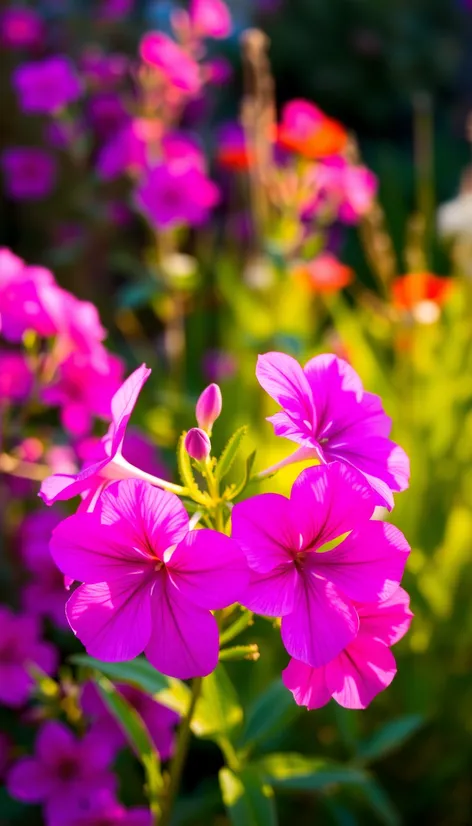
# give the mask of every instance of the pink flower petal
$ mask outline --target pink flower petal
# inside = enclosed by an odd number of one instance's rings
[[[294,610],[282,619],[281,630],[282,639],[286,649],[291,656],[314,667],[323,666],[340,653],[356,636],[359,626],[358,614],[352,606],[344,601],[333,584],[315,576],[300,577],[295,597]]]
[[[293,659],[291,659],[287,667],[282,673],[282,680],[284,684],[292,693],[296,703],[301,706],[305,706],[310,710],[319,708],[327,704],[331,698],[331,693],[326,683],[326,666],[315,668]]]
[[[342,543],[332,550],[324,553],[308,555],[306,562],[307,567],[334,583],[337,589],[349,598],[361,602],[381,601],[393,595],[399,585],[410,549],[402,533],[391,524],[377,521],[369,521],[351,533]]]
[[[391,510],[393,506],[393,497],[390,491],[402,491],[408,488],[410,473],[410,466],[408,457],[403,449],[388,438],[368,436],[363,439],[353,439],[341,446],[331,443],[324,448],[325,457],[329,460],[337,460],[346,462],[359,469],[366,477],[371,485],[378,494],[381,500],[378,504],[384,504]]]
[[[282,617],[293,612],[299,574],[294,564],[290,563],[284,566],[280,566],[265,574],[252,572],[248,587],[244,595],[240,601],[242,605],[256,613],[267,616]]]
[[[123,442],[127,425],[135,406],[141,390],[143,386],[149,377],[152,371],[142,364],[125,381],[119,389],[114,395],[111,402],[111,408],[114,426],[113,429],[113,453],[121,449]]]
[[[43,725],[39,731],[36,741],[35,751],[39,759],[44,766],[48,766],[52,769],[61,763],[62,760],[69,758],[74,755],[77,746],[77,742],[73,734],[69,728],[60,721],[52,720],[48,720]]]
[[[48,506],[58,501],[64,501],[74,497],[89,489],[92,485],[99,484],[100,476],[100,472],[105,468],[109,461],[108,457],[107,459],[89,466],[76,475],[60,474],[55,474],[46,478],[42,483],[39,495]]]
[[[150,583],[140,585],[132,577],[114,582],[80,586],[69,599],[66,609],[68,620],[74,632],[85,646],[88,654],[104,661],[113,662],[130,660],[142,653],[148,643],[151,632],[151,614]]]
[[[167,564],[167,569],[172,581],[182,596],[200,607],[215,610],[222,609],[241,599],[249,582],[249,571],[246,559],[237,543],[222,534],[212,530],[203,529],[189,532],[184,540],[177,545]]]
[[[374,510],[375,501],[369,486],[361,474],[336,461],[336,463],[309,468],[303,471],[293,485],[290,498],[292,523],[296,526],[300,537],[299,549],[318,547],[335,539],[371,518]]]
[[[326,681],[334,699],[344,708],[359,709],[366,708],[375,696],[392,682],[397,670],[395,660],[389,648],[377,641],[360,636],[349,645],[348,649],[326,666]]]
[[[152,597],[152,617],[153,627],[151,637],[146,647],[145,654],[154,667],[168,676],[184,679],[207,675],[214,670],[218,662],[219,644],[219,634],[216,620],[210,612],[195,606],[180,595],[178,591],[168,582],[154,589]]]
[[[14,798],[26,803],[39,803],[46,799],[54,787],[54,779],[49,775],[45,766],[40,762],[33,758],[25,758],[17,761],[13,766],[7,776],[6,783],[9,795]]]
[[[296,360],[286,354],[275,352],[271,352],[259,356],[256,369],[256,375],[259,382],[265,391],[284,408],[285,413],[293,424],[296,431],[301,433],[307,438],[314,437],[316,429],[316,416],[311,389],[304,372]]]
[[[277,566],[293,559],[290,550],[293,545],[293,533],[290,500],[278,494],[266,493],[251,498],[235,505],[232,512],[232,536],[242,549],[247,559],[250,568],[260,573],[267,573]]]
[[[380,603],[373,603],[361,604],[357,606],[360,619],[360,633],[365,634],[390,646],[399,641],[408,631],[413,615],[409,607],[410,598],[404,589],[399,586],[392,596]]]

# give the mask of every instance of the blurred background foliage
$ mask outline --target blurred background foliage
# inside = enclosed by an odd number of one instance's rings
[[[256,354],[275,347],[302,359],[334,347],[347,355],[370,391],[379,392],[394,423],[393,436],[412,457],[411,489],[399,496],[392,517],[413,546],[404,584],[411,596],[415,618],[410,634],[394,649],[399,671],[394,683],[364,712],[345,711],[334,704],[310,714],[274,694],[275,722],[259,749],[320,755],[371,767],[385,792],[351,787],[276,793],[281,823],[358,825],[429,823],[433,826],[466,826],[471,819],[472,699],[472,280],[439,240],[434,230],[436,205],[454,197],[470,154],[464,131],[472,94],[472,16],[465,3],[433,0],[291,0],[255,3],[234,1],[232,5],[240,30],[249,23],[260,23],[271,39],[270,55],[280,104],[293,97],[307,97],[356,133],[363,159],[380,177],[379,199],[396,258],[394,276],[410,270],[412,215],[425,193],[414,154],[421,150],[421,119],[426,117],[433,148],[426,182],[430,239],[421,238],[429,270],[454,277],[455,289],[434,325],[392,317],[355,290],[331,296],[311,295],[288,279],[282,263],[267,258],[268,279],[251,282],[238,245],[222,247],[223,219],[217,213],[213,227],[185,240],[186,249],[198,256],[198,272],[187,282],[173,282],[170,291],[153,278],[154,251],[142,225],[137,220],[122,230],[105,221],[91,181],[84,181],[81,166],[65,158],[61,185],[47,203],[25,205],[2,198],[0,240],[28,260],[51,265],[63,286],[97,303],[114,347],[132,367],[144,359],[154,369],[154,380],[144,391],[134,421],[150,433],[171,466],[178,433],[190,424],[197,395],[216,370],[223,392],[225,414],[213,432],[216,455],[237,426],[250,424],[246,451],[257,449],[257,470],[287,455],[291,447],[273,437],[264,417],[274,412],[254,377]],[[270,624],[259,618],[241,642],[258,642],[262,654],[258,663],[227,664],[245,708],[277,679],[287,657]],[[214,776],[222,764],[217,747],[199,740],[192,745],[178,823],[207,824],[216,791]],[[391,286],[380,278],[356,229],[342,231],[339,248],[343,259],[355,268],[358,279],[389,307]],[[42,124],[18,114],[9,83],[12,55],[3,54],[2,91],[4,109],[1,142],[35,142]],[[55,27],[58,15],[68,21],[71,53],[95,31],[85,4],[41,2]],[[166,28],[170,3],[137,4],[132,23],[117,34],[114,46],[134,51],[144,24]],[[236,80],[221,91],[210,113],[210,123],[236,112],[242,84],[237,32],[222,48],[235,65]],[[166,358],[162,340],[170,322],[184,326],[186,349],[175,362]],[[2,796],[2,824],[35,824],[33,815]],[[124,801],[141,781],[132,760],[123,755]],[[300,469],[297,465],[259,488],[286,491]],[[82,650],[72,637],[51,629],[51,634],[67,654]],[[87,231],[78,239],[61,240],[65,224],[81,220]],[[8,713],[0,710],[0,724],[7,724]],[[224,824],[223,810],[213,822]],[[211,146],[212,129],[203,136]]]

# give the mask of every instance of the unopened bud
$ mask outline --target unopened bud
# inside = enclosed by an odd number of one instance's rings
[[[222,398],[221,391],[218,385],[213,383],[208,386],[202,393],[197,401],[196,410],[196,416],[199,427],[211,434],[212,427],[215,421],[220,415],[222,408]]]
[[[191,428],[188,432],[185,438],[184,445],[186,450],[190,457],[197,461],[203,461],[208,457],[211,451],[211,443],[207,434],[201,428]]]

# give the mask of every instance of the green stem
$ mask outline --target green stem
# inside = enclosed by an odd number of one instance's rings
[[[163,803],[161,819],[158,822],[159,826],[170,826],[173,807],[178,790],[189,747],[191,732],[191,724],[198,700],[200,695],[202,684],[202,678],[198,677],[192,681],[192,693],[189,708],[186,716],[180,726],[175,752],[170,768],[170,779],[165,799]]]

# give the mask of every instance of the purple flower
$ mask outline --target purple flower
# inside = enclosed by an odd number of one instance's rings
[[[217,187],[200,169],[191,168],[181,171],[163,164],[148,170],[135,192],[136,203],[151,223],[160,228],[171,228],[182,224],[195,225],[203,224],[208,218],[210,210],[219,202],[219,192]]]
[[[43,510],[28,514],[24,519],[21,527],[20,538],[21,555],[25,566],[31,577],[31,581],[23,588],[22,597],[24,608],[31,615],[50,619],[57,627],[68,628],[65,612],[65,605],[68,596],[64,585],[64,578],[53,561],[49,549],[49,541],[53,530],[59,523],[64,518],[60,511],[49,511]]]
[[[178,497],[133,478],[111,484],[101,496],[93,513],[78,512],[56,528],[51,541],[51,552],[58,566],[65,575],[84,583],[72,595],[67,605],[67,615],[72,628],[91,655],[106,661],[122,661],[132,659],[144,651],[150,662],[162,673],[183,679],[210,674],[217,665],[219,645],[218,625],[211,611],[226,607],[242,597],[247,585],[248,574],[246,562],[237,544],[218,532],[206,529],[190,531],[188,515]]]
[[[282,617],[281,631],[283,643],[291,656],[315,668],[328,664],[358,635],[359,618],[355,603],[380,601],[389,598],[398,587],[409,551],[405,538],[393,525],[370,520],[375,504],[372,493],[361,474],[343,464],[336,462],[303,471],[293,485],[290,500],[278,494],[261,494],[235,505],[232,514],[232,535],[245,553],[251,572],[250,586],[241,603],[252,610],[263,615]],[[334,541],[338,544],[330,550],[322,548]]]
[[[57,168],[54,156],[48,151],[34,147],[13,147],[3,151],[0,162],[4,178],[6,192],[9,197],[15,200],[41,200],[50,194],[55,184]]]
[[[48,826],[70,826],[70,813],[78,810],[81,802],[102,790],[114,791],[117,782],[109,767],[111,760],[111,752],[107,744],[92,729],[79,741],[65,725],[58,721],[47,721],[42,726],[37,736],[34,757],[21,758],[13,766],[7,776],[7,789],[11,796],[26,803],[42,803],[45,807],[45,813]]]
[[[58,111],[77,100],[81,96],[82,88],[80,80],[71,61],[65,56],[57,55],[43,60],[23,64],[16,69],[13,75],[13,83],[19,98],[19,104],[23,111],[29,113],[53,113]]]
[[[296,703],[314,709],[323,706],[332,698],[342,707],[354,709],[365,708],[378,693],[390,685],[396,673],[396,663],[389,647],[399,641],[408,630],[413,615],[409,608],[409,596],[402,588],[398,588],[394,594],[384,602],[357,606],[360,623],[358,635],[341,653],[325,666],[315,668],[293,659],[284,671],[282,677],[284,683],[292,692]]]
[[[232,378],[235,374],[237,370],[237,362],[233,354],[227,351],[220,349],[214,349],[206,351],[202,361],[202,370],[208,380],[213,381],[221,381]]]
[[[100,18],[105,20],[118,20],[127,15],[132,9],[134,5],[134,0],[101,0],[99,15]]]
[[[50,676],[54,672],[57,662],[56,652],[52,645],[41,641],[39,637],[39,626],[37,621],[33,616],[15,614],[4,605],[0,605],[0,703],[14,708],[21,707],[29,698],[34,682],[28,671],[29,665],[36,665]]]
[[[69,811],[69,819],[66,826],[152,826],[152,816],[150,811],[143,807],[135,807],[127,809],[118,802],[113,794],[106,790],[90,795],[85,799],[81,800],[80,805]]]
[[[9,351],[0,349],[0,401],[6,400],[13,402],[20,402],[27,398],[31,391],[33,384],[33,374],[24,353]]]
[[[199,462],[205,460],[210,455],[211,449],[211,442],[208,435],[201,428],[193,428],[188,431],[185,437],[184,445],[186,450],[190,457]]]
[[[275,433],[297,443],[301,448],[283,464],[312,457],[323,462],[340,461],[361,471],[377,495],[377,503],[392,508],[394,503],[392,491],[404,491],[409,485],[409,460],[403,449],[390,440],[391,420],[384,412],[380,397],[364,390],[360,378],[348,363],[331,354],[315,356],[302,368],[294,358],[282,353],[272,352],[259,357],[256,370],[258,381],[270,396],[280,404],[283,410],[270,417]]]
[[[162,761],[166,761],[172,756],[174,745],[174,730],[179,721],[179,715],[170,709],[166,708],[142,691],[132,686],[120,684],[116,686],[120,692],[138,712],[144,721]],[[93,683],[89,682],[83,686],[81,697],[81,706],[84,713],[93,722],[94,730],[99,731],[102,737],[117,750],[124,748],[127,743],[122,730],[113,716],[109,713]]]
[[[0,15],[0,42],[8,48],[26,48],[36,46],[42,43],[44,39],[45,31],[44,25],[40,16],[31,8],[23,6],[11,6],[3,11]]]

